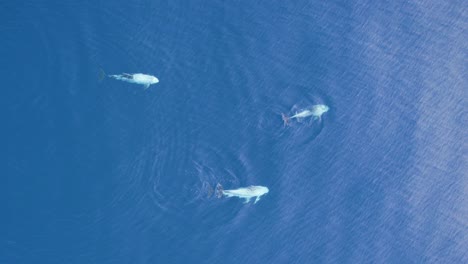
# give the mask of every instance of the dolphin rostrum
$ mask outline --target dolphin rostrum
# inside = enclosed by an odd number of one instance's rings
[[[322,114],[328,111],[329,109],[330,108],[326,105],[321,104],[317,105],[313,105],[310,109],[305,109],[300,112],[296,112],[294,116],[289,117],[284,114],[282,114],[282,118],[285,126],[288,124],[290,119],[294,118],[299,119],[307,117],[312,116],[316,119],[321,119]]]
[[[216,187],[217,193],[217,197],[220,198],[224,195],[228,197],[237,197],[245,199],[244,203],[246,203],[250,202],[251,198],[255,197],[256,198],[254,203],[256,203],[260,200],[261,196],[266,194],[270,191],[267,187],[261,186],[250,186],[242,188],[231,190],[224,190],[221,184],[218,183]]]
[[[127,73],[121,73],[123,74],[111,75],[107,75],[109,77],[114,79],[142,85],[147,89],[150,85],[155,84],[159,82],[158,78],[154,76],[140,73],[135,73],[131,74]],[[103,70],[101,69],[100,76],[101,81],[106,75]]]

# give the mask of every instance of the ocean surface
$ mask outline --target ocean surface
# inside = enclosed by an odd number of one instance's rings
[[[0,71],[4,114],[2,144],[4,150],[1,177],[0,264],[45,263],[359,263],[468,263],[468,122],[467,111],[468,73],[468,12],[465,0],[381,1],[190,1],[119,0],[113,1],[21,1],[0,1]],[[218,182],[227,190],[253,185],[267,186],[270,190],[257,204],[237,198],[217,198],[213,191]],[[107,78],[98,80],[101,67],[107,74],[146,73],[159,77],[160,82],[145,91],[143,86]],[[283,126],[281,113],[289,114],[321,103],[331,107],[319,120],[308,118]]]

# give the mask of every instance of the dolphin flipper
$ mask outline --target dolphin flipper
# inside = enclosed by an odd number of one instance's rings
[[[148,89],[150,86],[150,84],[145,84],[144,86],[144,90]]]
[[[247,197],[249,198],[245,198],[244,204],[246,204],[250,202],[251,198],[252,197]]]
[[[257,196],[255,201],[254,202],[255,205],[260,199],[260,196]]]

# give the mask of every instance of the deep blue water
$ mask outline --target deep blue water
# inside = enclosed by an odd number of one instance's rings
[[[7,1],[0,2],[0,70],[6,118],[4,129],[5,163],[1,175],[0,263],[459,263],[468,263],[467,65],[467,41],[468,15],[465,1],[146,1]],[[218,182],[229,190],[250,185],[266,185],[271,191],[256,204],[244,204],[237,198],[218,199],[209,192]],[[141,86],[98,77],[100,67],[108,73],[139,72],[156,75],[161,82],[144,91]],[[293,121],[290,127],[284,127],[280,115],[321,103],[331,107],[321,120]]]

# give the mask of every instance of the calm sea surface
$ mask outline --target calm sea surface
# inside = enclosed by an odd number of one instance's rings
[[[468,121],[467,112],[468,62],[468,15],[465,1],[314,1],[118,1],[4,1],[0,3],[0,72],[6,120],[3,127],[4,169],[1,175],[0,264],[39,263],[253,263],[468,263]],[[257,203],[244,204],[239,198],[216,198],[211,191],[218,182],[228,190],[258,184],[271,190]],[[140,86],[107,78],[99,82],[100,67],[110,74],[141,72],[157,76],[161,82],[145,90]],[[320,120],[306,119],[284,128],[280,113],[291,114],[316,104],[325,104],[331,108]]]

